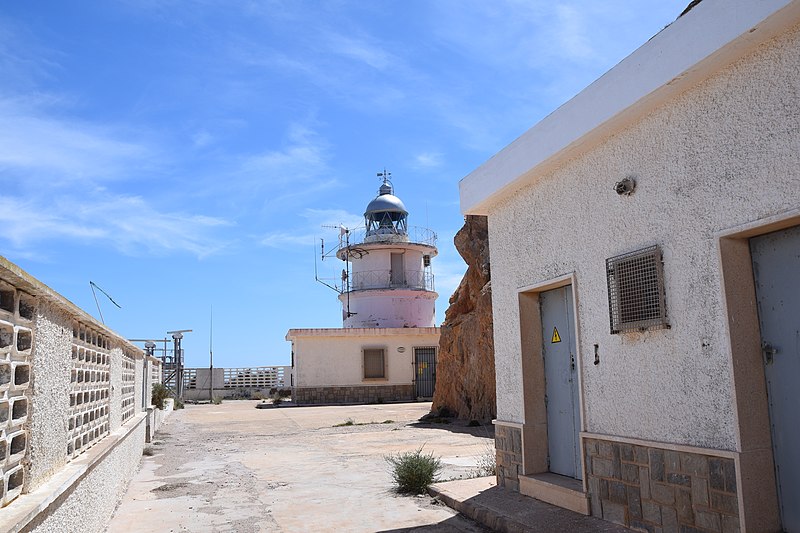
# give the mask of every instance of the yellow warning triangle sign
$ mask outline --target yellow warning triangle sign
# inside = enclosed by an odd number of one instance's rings
[[[551,343],[557,343],[561,342],[561,338],[558,331],[556,327],[554,327],[552,336],[551,341]]]

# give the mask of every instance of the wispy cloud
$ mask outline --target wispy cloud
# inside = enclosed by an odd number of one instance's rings
[[[359,39],[354,37],[335,33],[329,33],[326,40],[332,52],[339,55],[367,65],[377,70],[385,70],[391,67],[395,67],[400,66],[400,59],[383,49],[380,45],[363,38]]]
[[[286,183],[304,181],[317,178],[327,169],[327,159],[328,143],[311,128],[301,123],[294,123],[289,128],[286,145],[280,149],[272,149],[246,157],[242,165],[242,172],[252,177],[257,177],[261,183],[268,183],[272,186]]]
[[[443,163],[443,157],[441,153],[435,152],[425,152],[416,155],[413,159],[415,168],[423,169],[439,168]]]
[[[329,243],[338,242],[339,234],[338,228],[342,227],[351,229],[363,226],[363,217],[340,209],[321,209],[307,208],[301,212],[299,216],[304,221],[297,225],[299,229],[295,232],[290,232],[283,230],[268,233],[258,238],[258,243],[263,246],[274,248],[286,248],[318,244],[320,238],[328,238]]]
[[[0,169],[7,171],[23,171],[27,179],[37,181],[47,179],[51,185],[56,181],[63,182],[78,180],[104,180],[116,178],[123,172],[127,172],[134,166],[141,168],[146,160],[150,165],[156,158],[154,149],[138,142],[119,138],[114,132],[100,126],[80,121],[49,117],[45,111],[20,100],[0,99]]]
[[[37,249],[42,242],[70,240],[86,244],[97,243],[131,256],[162,255],[173,252],[186,252],[201,258],[220,251],[227,243],[213,232],[219,228],[230,226],[231,222],[219,218],[181,213],[159,211],[143,198],[134,196],[118,196],[102,192],[88,197],[67,197],[51,202],[45,202],[19,197],[0,197],[0,221],[4,229],[2,237],[16,253],[23,253],[30,249]]]

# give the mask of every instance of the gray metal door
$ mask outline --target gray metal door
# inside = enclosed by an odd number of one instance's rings
[[[571,285],[540,293],[540,299],[543,335],[543,349],[546,386],[546,396],[549,466],[551,472],[582,480],[579,439],[580,419],[575,338],[573,329],[574,317]]]
[[[419,398],[433,398],[435,387],[436,365],[436,347],[418,347],[414,349],[416,396]]]
[[[800,226],[751,239],[750,244],[753,262],[768,395],[774,457],[783,529],[787,532],[800,532],[800,427],[798,415],[800,411],[800,395],[797,389],[800,382]]]
[[[405,286],[404,256],[402,253],[391,253],[391,263],[390,280],[391,286]]]

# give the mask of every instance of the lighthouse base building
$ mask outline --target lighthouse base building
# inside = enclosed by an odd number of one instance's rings
[[[292,342],[294,388],[293,401],[302,404],[359,403],[378,403],[396,401],[410,401],[432,397],[435,383],[435,367],[440,331],[438,327],[418,328],[350,328],[290,329],[285,339]]]
[[[408,228],[407,223],[408,212],[400,199],[394,195],[386,172],[378,195],[366,208],[364,228],[355,231],[342,227],[341,240],[335,255],[345,263],[339,300],[342,304],[343,328],[290,329],[285,338],[292,343],[292,395],[295,402],[301,404],[371,403],[406,401],[432,398],[435,386],[436,364],[440,330],[435,324],[435,301],[438,295],[434,290],[431,259],[436,256],[435,234],[426,228]]]

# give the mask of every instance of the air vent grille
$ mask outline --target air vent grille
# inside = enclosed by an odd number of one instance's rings
[[[658,245],[606,259],[610,321],[611,334],[633,331],[668,328],[666,312],[662,255]]]

